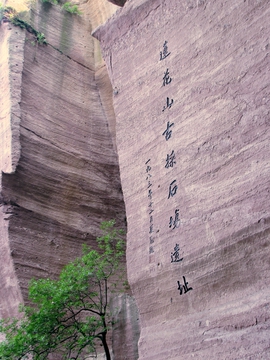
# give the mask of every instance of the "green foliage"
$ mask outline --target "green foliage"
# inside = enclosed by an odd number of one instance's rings
[[[44,34],[39,32],[38,32],[36,36],[37,43],[40,45],[45,44],[47,44],[47,42]]]
[[[25,29],[30,33],[34,34],[35,38],[35,41],[40,45],[47,45],[47,42],[44,34],[36,30],[29,24],[23,20],[19,19],[17,16],[13,16],[15,17],[10,18],[10,21],[13,25],[18,26],[23,29]]]
[[[2,3],[0,3],[0,23],[3,18],[4,14],[4,7]]]
[[[43,4],[44,3],[50,3],[54,5],[58,5],[58,0],[41,0]]]
[[[70,2],[65,2],[67,3],[63,4],[62,8],[66,11],[72,14],[82,15],[81,14],[83,13],[79,11],[78,6],[73,4]]]
[[[23,316],[21,320],[15,319],[1,320],[0,325],[0,331],[5,334],[6,340],[0,343],[0,360],[28,359],[31,355],[34,360],[46,360],[50,354],[54,353],[61,354],[61,359],[84,359],[87,354],[95,353],[96,346],[102,344],[105,351],[107,360],[111,360],[106,338],[107,332],[111,325],[111,315],[108,309],[109,296],[112,291],[111,287],[124,289],[120,282],[121,268],[124,252],[124,243],[122,239],[122,232],[116,229],[114,220],[102,223],[103,236],[98,239],[99,251],[83,246],[83,255],[64,267],[58,280],[44,279],[32,280],[29,287],[29,297],[34,306],[22,306]],[[108,280],[113,276],[116,280],[114,284],[109,286]]]
[[[36,30],[27,22],[19,18],[19,14],[16,11],[16,10],[11,7],[3,7],[0,3],[0,21],[2,18],[11,23],[15,26],[17,26],[23,29],[26,29],[27,31],[35,36],[35,41],[40,45],[45,44],[43,45],[48,45],[44,34]]]

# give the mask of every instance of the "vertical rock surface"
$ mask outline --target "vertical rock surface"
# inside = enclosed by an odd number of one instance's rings
[[[19,104],[21,100],[21,92],[20,94],[21,85],[23,62],[23,46],[25,39],[25,34],[15,29],[11,29],[8,24],[2,24],[0,30],[0,74],[1,78],[0,93],[0,137],[1,141],[0,162],[1,173],[0,176],[0,190],[2,187],[2,170],[6,173],[12,173],[15,169],[20,156],[19,125],[21,113]],[[11,204],[4,204],[1,195],[0,202],[1,209],[0,214],[0,310],[1,316],[7,317],[18,313],[18,305],[23,301],[20,287],[19,287],[13,263],[9,241],[9,218],[12,213]]]
[[[114,351],[113,354],[115,359],[124,359],[122,360],[138,359],[138,347],[137,345],[140,333],[140,325],[138,309],[134,298],[127,294],[121,294],[114,298],[111,305],[115,322],[113,323],[112,342]]]
[[[91,30],[102,23],[119,8],[104,0],[83,2],[79,7],[82,12],[82,16],[73,15],[49,3],[36,2],[28,15],[28,20],[35,29],[45,35],[48,45],[38,45],[33,35],[7,22],[2,22],[0,29],[0,110],[1,118],[0,131],[1,145],[0,162],[2,174],[1,178],[0,247],[0,317],[17,315],[18,303],[28,302],[27,295],[28,282],[32,278],[49,277],[56,278],[63,265],[80,254],[83,242],[94,247],[96,236],[100,235],[99,229],[101,221],[115,219],[119,227],[125,228],[125,208],[122,194],[115,140],[115,119],[112,101],[112,89],[108,75],[100,53],[98,41],[91,36]],[[128,353],[126,349],[117,359],[125,359]],[[119,344],[115,343],[115,352]],[[131,353],[129,359],[135,359]]]
[[[95,71],[94,40],[91,36],[91,22],[81,17],[72,15],[48,3],[37,6],[31,13],[33,26],[45,35],[49,45],[38,45],[32,35],[8,23],[1,24],[1,34],[10,33],[9,38],[10,58],[5,66],[10,67],[9,71],[1,71],[4,75],[9,73],[10,93],[3,91],[6,97],[10,96],[10,107],[4,98],[3,103],[7,108],[6,119],[11,116],[11,128],[7,130],[3,129],[3,137],[10,147],[5,146],[3,162],[2,189],[2,202],[9,217],[9,240],[11,253],[24,299],[26,298],[28,280],[34,276],[55,276],[66,262],[78,255],[82,242],[91,243],[97,235],[100,222],[104,219],[116,218],[123,227],[124,209],[118,172],[117,155],[114,149],[104,108],[112,104],[102,102],[95,78]],[[107,80],[107,88],[111,86]]]
[[[127,260],[129,281],[139,308],[142,328],[139,346],[139,360],[220,359],[268,359],[270,355],[269,327],[270,323],[269,302],[270,297],[269,240],[270,221],[269,214],[269,125],[270,59],[269,55],[270,7],[268,0],[245,1],[241,0],[213,1],[180,0],[133,0],[126,3],[124,8],[93,33],[100,41],[114,90],[114,107],[117,121],[116,134],[122,185],[126,208],[128,227]]]

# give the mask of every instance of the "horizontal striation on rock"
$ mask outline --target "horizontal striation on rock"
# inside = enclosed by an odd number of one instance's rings
[[[23,59],[23,51],[25,39],[25,34],[17,29],[12,29],[7,25],[2,24],[0,35],[0,50],[1,54],[0,67],[1,71],[0,112],[1,119],[0,128],[1,145],[0,164],[1,171],[11,172],[15,169],[20,156],[20,145],[19,138],[20,132],[19,125],[21,113],[19,104],[21,92],[20,93],[22,75]]]
[[[127,260],[129,281],[139,308],[142,330],[139,345],[139,359],[267,359],[269,355],[269,260],[269,176],[270,172],[269,151],[269,97],[270,93],[269,24],[270,7],[268,1],[245,2],[241,1],[168,1],[164,0],[148,1],[139,0],[128,3],[106,23],[93,32],[100,42],[114,90],[114,106],[116,117],[116,135],[121,177],[128,222]]]
[[[99,227],[101,221],[115,218],[119,227],[125,227],[125,212],[119,175],[118,160],[106,115],[114,116],[112,104],[107,95],[101,100],[101,90],[97,87],[95,71],[97,66],[95,54],[96,40],[91,37],[91,19],[72,15],[51,4],[36,4],[36,8],[31,11],[31,21],[38,30],[44,33],[48,42],[48,46],[37,46],[32,35],[7,23],[1,24],[1,55],[7,54],[5,58],[1,56],[1,68],[6,67],[7,72],[1,71],[2,76],[7,76],[2,84],[4,88],[1,94],[1,113],[6,113],[5,125],[7,129],[1,130],[1,139],[8,137],[1,151],[1,207],[2,211],[1,262],[1,278],[3,282],[3,296],[1,296],[1,316],[17,313],[15,309],[22,300],[20,293],[22,291],[24,301],[27,301],[28,280],[34,277],[56,277],[63,265],[80,254],[82,242],[96,246],[94,240],[100,233]],[[11,282],[5,274],[8,268],[7,263],[11,264],[9,279],[19,284],[9,307],[4,298],[11,288]],[[100,81],[104,88],[103,93],[111,93],[109,79],[104,73]],[[14,134],[16,135],[19,152],[11,146]],[[12,128],[12,116],[17,118],[17,129]],[[17,163],[13,161],[13,169],[9,159],[17,155]],[[100,1],[98,5],[104,8],[104,2]],[[93,23],[101,21],[96,18]],[[15,134],[19,129],[19,137]]]
[[[19,128],[20,108],[18,104],[20,100],[21,74],[23,63],[23,46],[25,39],[25,34],[2,24],[0,31],[0,74],[1,78],[0,87],[0,142],[1,146],[0,151],[0,190],[2,179],[2,171],[9,172],[14,171],[20,156]],[[21,290],[18,283],[12,259],[10,255],[9,236],[8,219],[10,215],[10,210],[4,207],[0,195],[0,300],[0,315],[7,317],[12,316],[18,313],[18,306],[22,301],[22,297]]]
[[[115,219],[118,227],[126,229],[125,210],[121,186],[115,136],[115,118],[112,100],[112,89],[105,65],[101,55],[98,41],[91,36],[92,28],[105,21],[118,8],[104,0],[78,3],[83,15],[77,16],[49,3],[33,3],[30,12],[24,15],[34,28],[46,37],[47,45],[38,45],[33,35],[6,22],[0,25],[0,68],[1,72],[0,97],[0,132],[1,146],[0,160],[1,174],[0,191],[0,317],[18,316],[18,303],[28,303],[27,293],[29,280],[33,278],[56,278],[65,264],[81,254],[82,243],[97,248],[96,237],[100,235],[100,222],[106,220]],[[135,301],[129,296],[122,295],[126,300],[122,307],[124,312],[119,315],[119,325],[108,333],[109,344],[118,359],[135,359],[138,355],[137,344],[139,333],[139,321]],[[126,340],[122,342],[123,331]],[[103,356],[98,350],[99,358]]]

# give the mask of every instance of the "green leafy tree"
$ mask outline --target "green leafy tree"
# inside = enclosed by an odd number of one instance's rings
[[[107,333],[111,326],[112,318],[108,307],[110,295],[113,291],[119,291],[123,290],[122,278],[123,272],[121,268],[124,252],[124,243],[122,239],[122,231],[116,229],[114,220],[102,223],[103,236],[97,239],[99,251],[83,247],[83,255],[67,265],[62,271],[58,280],[44,279],[32,280],[29,287],[29,298],[34,306],[22,306],[23,318],[2,320],[0,324],[0,332],[5,333],[5,339],[0,345],[0,360],[29,359],[40,360],[47,359],[50,354],[55,353],[60,354],[62,359],[84,359],[90,354],[96,353],[96,347],[101,344],[103,345],[107,360],[111,359],[110,353],[107,341]]]

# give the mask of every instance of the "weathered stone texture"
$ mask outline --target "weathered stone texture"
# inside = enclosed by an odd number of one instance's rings
[[[0,170],[7,172],[12,172],[16,166],[20,156],[19,127],[20,111],[19,107],[23,60],[23,47],[25,35],[16,29],[12,29],[7,25],[2,25],[0,33],[0,75],[1,79],[0,84],[0,142],[1,146],[0,157]],[[7,317],[17,314],[18,306],[22,301],[22,297],[15,272],[12,259],[10,255],[8,224],[8,219],[10,215],[10,207],[4,207],[4,212],[0,210],[0,274],[0,315]],[[2,174],[0,174],[0,183],[2,180]]]
[[[122,360],[138,359],[138,347],[137,345],[140,333],[140,325],[138,309],[134,298],[127,294],[122,294],[115,297],[112,302],[111,305],[115,321],[113,325],[112,341],[114,350],[113,354],[115,359],[124,359]]]
[[[24,298],[26,298],[28,280],[35,276],[55,276],[66,262],[80,253],[81,244],[91,242],[97,236],[100,221],[104,219],[115,218],[123,225],[124,209],[118,172],[117,158],[95,80],[94,42],[90,35],[91,27],[84,24],[84,20],[78,17],[74,20],[71,15],[50,7],[46,13],[44,9],[36,13],[36,17],[41,23],[39,30],[45,33],[49,46],[33,46],[31,35],[26,33],[27,38],[24,47],[22,82],[16,89],[16,93],[20,93],[20,101],[15,101],[11,98],[12,106],[18,110],[18,118],[20,129],[20,159],[13,174],[2,174],[2,195],[4,206],[13,212],[9,221],[9,242],[16,271]],[[24,33],[20,28],[12,29],[19,34]],[[2,27],[10,27],[5,22]],[[11,109],[13,117],[16,110]]]
[[[25,39],[25,34],[19,30],[11,27],[7,24],[2,24],[0,35],[0,53],[1,51],[0,65],[1,73],[0,71],[1,80],[0,103],[1,105],[0,110],[1,122],[0,127],[1,147],[0,162],[1,170],[8,172],[14,171],[20,156],[19,127],[20,116],[21,116],[19,103],[21,99],[21,85],[23,62],[23,50]]]
[[[122,195],[115,138],[115,118],[112,100],[112,87],[101,55],[98,41],[91,36],[92,29],[102,23],[119,8],[105,0],[95,0],[78,4],[83,16],[71,15],[59,7],[48,3],[37,2],[24,17],[37,30],[45,34],[48,45],[37,45],[33,35],[6,22],[0,25],[0,114],[1,118],[0,129],[1,150],[0,157],[1,182],[0,213],[0,318],[18,315],[18,303],[28,302],[27,295],[28,283],[31,278],[49,277],[56,278],[63,265],[80,254],[83,243],[96,247],[95,238],[100,234],[99,227],[102,220],[116,219],[118,227],[125,228],[125,209]],[[117,360],[137,358],[137,345],[139,330],[135,301],[129,296],[122,295],[121,320],[116,320],[115,330],[109,334],[109,342]],[[25,10],[23,2],[6,5],[19,6],[19,10]],[[124,330],[127,341],[122,342],[123,334]],[[99,358],[104,358],[99,350]]]
[[[128,225],[127,263],[129,280],[139,308],[142,330],[139,345],[139,359],[268,359],[270,355],[269,327],[270,323],[269,308],[270,285],[269,258],[269,177],[270,173],[269,154],[269,101],[270,84],[269,61],[270,6],[267,0],[245,1],[239,0],[215,1],[131,0],[105,24],[93,33],[100,41],[114,90],[114,106],[117,122],[117,144]],[[171,262],[171,255],[177,243],[180,247],[180,262]],[[180,295],[177,280],[183,285],[184,275],[191,290]],[[167,155],[175,154],[174,167],[165,168]],[[160,61],[166,40],[170,55]],[[173,229],[172,224],[179,209],[180,226]],[[163,79],[167,69],[172,80],[163,86]],[[167,125],[172,136],[165,139]],[[167,105],[167,98],[174,101],[170,109]],[[169,194],[170,183],[177,193]]]
[[[92,22],[96,26],[115,10],[105,1],[100,0],[96,5],[95,14],[88,18],[87,13],[81,17],[72,15],[51,4],[37,3],[30,16],[33,27],[46,35],[48,46],[38,46],[32,35],[6,22],[1,24],[0,32],[1,106],[1,126],[0,130],[1,144],[1,155],[0,162],[2,173],[1,177],[0,260],[0,317],[16,315],[19,303],[27,301],[27,293],[28,283],[31,278],[48,277],[55,278],[64,264],[80,254],[82,242],[95,246],[94,240],[99,233],[100,221],[114,218],[120,227],[125,228],[125,212],[119,176],[118,161],[112,129],[115,123],[112,102],[112,89],[106,70],[98,51],[98,41],[91,36]],[[82,4],[86,13],[94,4]]]

